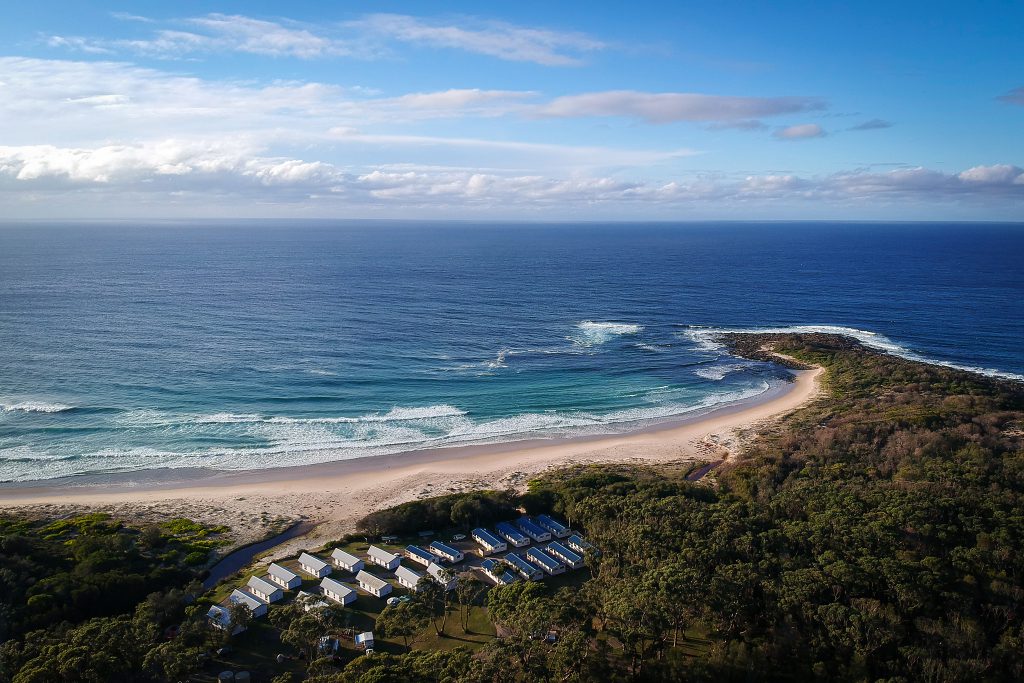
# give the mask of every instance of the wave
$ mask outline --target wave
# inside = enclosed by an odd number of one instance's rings
[[[586,347],[603,344],[616,337],[626,335],[636,335],[644,329],[641,325],[629,323],[582,321],[576,325],[577,331],[576,335],[567,338],[574,343]]]
[[[121,417],[120,422],[128,426],[157,426],[166,427],[195,425],[240,424],[346,424],[400,422],[464,416],[467,412],[447,404],[418,407],[395,407],[384,413],[377,412],[354,417],[342,416],[311,417],[271,416],[250,413],[238,414],[225,412],[197,415],[169,415],[149,410],[130,411]]]
[[[851,327],[831,324],[820,325],[797,325],[774,327],[755,327],[741,328],[692,326],[683,334],[697,345],[699,350],[725,353],[727,347],[716,338],[728,333],[773,334],[804,333],[818,333],[842,335],[853,338],[867,347],[886,352],[905,359],[948,368],[966,371],[997,378],[1024,381],[1024,375],[990,368],[960,364],[930,357],[919,353],[895,341],[880,333]]]
[[[49,403],[29,401],[9,404],[0,404],[0,412],[18,412],[41,413],[57,413],[74,410],[74,406],[56,403]]]

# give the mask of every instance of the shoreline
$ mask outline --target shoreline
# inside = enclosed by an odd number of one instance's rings
[[[690,416],[622,434],[562,439],[542,439],[475,446],[457,446],[315,464],[247,471],[206,471],[206,476],[184,480],[109,482],[83,485],[77,477],[58,483],[53,480],[7,485],[0,489],[0,508],[64,505],[90,506],[198,502],[221,505],[259,502],[265,515],[273,508],[305,519],[338,520],[358,518],[369,511],[419,497],[479,488],[520,487],[533,475],[550,468],[584,462],[692,460],[719,459],[733,449],[737,431],[745,430],[798,408],[817,395],[821,368],[794,372],[795,379],[771,395],[716,408],[700,415]],[[179,476],[189,476],[190,472],[174,472]]]

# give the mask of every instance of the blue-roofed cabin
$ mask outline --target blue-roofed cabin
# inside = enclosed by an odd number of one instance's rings
[[[572,533],[568,526],[561,523],[547,515],[541,514],[536,517],[537,524],[559,538],[566,538]]]
[[[518,577],[506,569],[496,560],[490,558],[483,561],[481,565],[485,572],[496,584],[501,586],[510,584],[516,581]]]
[[[501,522],[496,525],[496,529],[499,536],[500,536],[517,548],[527,546],[531,543],[530,539],[521,532],[512,524],[508,522]]]
[[[481,548],[484,555],[507,550],[507,544],[499,538],[487,530],[482,528],[476,528],[471,533],[472,537]]]
[[[573,534],[566,539],[566,544],[580,555],[585,555],[587,551],[592,549],[594,547],[579,535]]]
[[[429,546],[429,550],[443,559],[453,563],[462,561],[465,553],[453,547],[439,541],[433,541]]]
[[[550,532],[537,525],[528,517],[524,516],[517,520],[516,524],[522,532],[537,542],[545,542],[550,540],[551,536]]]
[[[584,566],[584,561],[582,557],[558,541],[553,541],[547,546],[546,550],[557,559],[563,561],[570,569],[578,569]]]
[[[521,556],[514,553],[510,553],[503,558],[518,573],[524,578],[531,581],[537,581],[543,579],[544,572],[531,563],[526,560]]]
[[[566,569],[565,565],[559,560],[547,552],[539,548],[534,547],[528,550],[526,554],[527,559],[545,571],[548,575],[556,575],[564,573]]]
[[[432,563],[440,562],[441,558],[434,554],[414,545],[410,545],[405,548],[405,554],[408,559],[424,566],[428,566]]]

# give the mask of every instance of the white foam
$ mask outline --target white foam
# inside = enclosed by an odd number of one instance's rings
[[[572,342],[581,346],[587,347],[602,344],[618,336],[639,334],[644,328],[640,325],[628,323],[583,321],[576,325],[577,334],[568,338]]]
[[[49,403],[33,401],[24,401],[10,404],[0,404],[0,411],[7,412],[16,412],[57,413],[72,410],[74,406],[56,403]]]
[[[729,333],[765,334],[814,333],[834,334],[854,338],[865,346],[910,360],[999,378],[1024,381],[1024,375],[995,369],[964,365],[925,356],[906,347],[880,333],[834,324],[822,325],[799,325],[775,327],[727,328],[694,327],[684,332],[684,336],[695,342],[700,350],[725,350],[725,346],[714,338]]]
[[[700,377],[714,381],[721,381],[727,376],[732,373],[741,371],[749,367],[749,365],[743,364],[726,364],[722,365],[714,365],[701,367],[694,370],[694,374]]]

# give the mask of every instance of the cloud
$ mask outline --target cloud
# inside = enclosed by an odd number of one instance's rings
[[[347,55],[352,53],[345,41],[317,34],[307,28],[292,22],[284,23],[262,20],[244,16],[215,13],[188,19],[176,22],[191,30],[167,29],[157,30],[148,38],[111,40],[80,37],[52,36],[46,40],[49,46],[66,48],[93,54],[112,54],[119,51],[129,51],[153,57],[177,59],[186,54],[236,52],[278,57],[291,57],[307,59],[338,55]],[[119,19],[151,24],[154,20],[130,15],[116,15]]]
[[[450,22],[430,21],[407,15],[381,13],[369,15],[358,21],[350,22],[349,26],[376,36],[410,44],[453,49],[495,57],[506,61],[527,62],[550,66],[575,66],[583,63],[582,54],[607,49],[607,44],[585,34],[514,25],[503,22],[466,19],[467,25],[460,25]]]
[[[863,131],[890,128],[893,124],[887,121],[880,119],[872,119],[846,129],[852,131]]]
[[[772,134],[777,138],[783,140],[797,140],[824,137],[826,134],[825,130],[818,124],[800,124],[778,129]]]
[[[1003,95],[998,97],[998,99],[1007,103],[1024,106],[1024,86],[1014,89]]]
[[[115,11],[110,13],[110,16],[115,19],[120,21],[144,23],[155,23],[155,20],[145,16],[122,12]]]
[[[18,192],[73,197],[82,192],[133,193],[157,197],[186,192],[196,197],[258,198],[263,204],[288,206],[311,200],[357,206],[405,207],[420,206],[558,207],[562,210],[598,204],[676,206],[698,203],[740,203],[815,202],[822,204],[844,204],[882,200],[928,202],[973,199],[987,202],[996,197],[1024,204],[1024,169],[1010,165],[978,166],[953,175],[923,168],[900,169],[887,172],[853,171],[818,177],[787,175],[751,175],[735,179],[724,177],[695,177],[662,182],[580,174],[558,177],[533,173],[500,173],[441,168],[421,169],[376,168],[352,169],[321,161],[267,155],[247,143],[235,141],[186,141],[170,139],[153,143],[76,148],[41,145],[0,147],[0,192]]]
[[[750,119],[824,109],[825,103],[818,98],[798,97],[746,97],[724,96],[690,93],[654,93],[623,90],[589,93],[559,97],[538,108],[537,112],[540,116],[566,118],[604,116],[637,118],[652,123],[665,123],[681,121],[710,122],[740,122],[749,123]]]
[[[990,185],[1024,184],[1024,169],[1011,165],[1002,164],[990,166],[978,166],[965,170],[957,176],[960,181]]]

